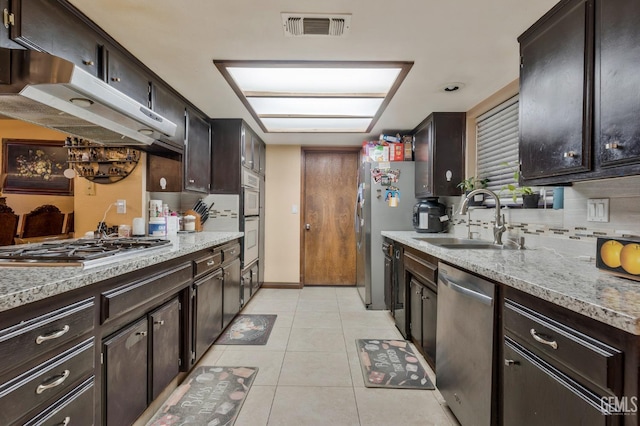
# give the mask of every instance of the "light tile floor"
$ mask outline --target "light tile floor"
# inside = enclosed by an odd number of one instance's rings
[[[307,287],[301,290],[279,289],[261,289],[241,313],[278,314],[277,319],[267,344],[262,346],[214,345],[199,362],[203,365],[236,366],[257,366],[259,371],[235,424],[241,426],[359,425],[363,426],[384,425],[459,425],[437,391],[365,388],[355,344],[356,338],[402,338],[387,311],[366,311],[355,288],[325,287]],[[433,372],[419,356],[431,379],[435,382]]]

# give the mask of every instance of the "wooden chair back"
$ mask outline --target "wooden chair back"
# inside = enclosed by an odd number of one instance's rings
[[[61,234],[63,231],[64,214],[56,206],[50,205],[43,205],[26,214],[23,216],[21,238],[35,237]]]
[[[15,214],[13,210],[9,207],[5,205],[0,205],[0,246],[12,245],[16,236],[18,226],[19,216]]]

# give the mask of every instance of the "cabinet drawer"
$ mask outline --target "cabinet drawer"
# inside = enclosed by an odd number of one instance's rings
[[[505,334],[512,335],[525,346],[535,350],[542,355],[555,360],[601,387],[610,389],[615,395],[620,395],[622,391],[622,381],[620,375],[622,371],[623,353],[619,350],[517,303],[505,299],[504,320]]]
[[[49,426],[72,425],[91,425],[94,421],[94,377],[92,376],[68,394],[63,397],[32,419],[25,423],[25,426]]]
[[[427,260],[422,258],[423,255],[418,256],[406,250],[404,252],[404,265],[405,269],[418,276],[422,281],[429,282],[434,284],[437,283],[437,260],[431,256],[426,254],[423,256],[427,256]]]
[[[94,299],[90,298],[47,313],[4,329],[0,331],[0,373],[11,368],[29,361],[53,349],[57,348],[86,333],[93,329],[94,323]]]
[[[195,267],[195,277],[198,277],[219,267],[222,263],[222,254],[220,251],[216,251],[216,252],[209,254],[198,259],[194,261]]]
[[[68,392],[77,381],[93,372],[94,366],[94,346],[93,337],[1,385],[0,390],[0,404],[3,408],[0,412],[0,424],[9,424],[33,409],[52,401]]]
[[[159,274],[130,283],[105,292],[101,294],[101,323],[137,308],[153,299],[167,294],[180,288],[190,281],[192,277],[192,267],[191,263],[186,263],[178,267]]]
[[[240,254],[240,244],[233,244],[222,249],[223,256],[222,257],[224,262],[227,262],[232,259],[239,256]]]

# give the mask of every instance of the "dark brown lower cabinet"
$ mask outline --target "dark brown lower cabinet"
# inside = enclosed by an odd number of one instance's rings
[[[195,358],[194,363],[201,357],[214,342],[220,334],[222,330],[223,303],[223,272],[221,268],[197,281],[194,283],[195,293],[195,310],[193,318],[194,322],[194,346]]]
[[[604,395],[591,391],[508,337],[505,337],[504,346],[505,365],[504,372],[504,406],[503,411],[504,425],[516,425],[525,424],[529,426],[566,425],[602,425],[619,424],[602,409]]]
[[[147,384],[148,337],[148,320],[145,316],[117,333],[103,342],[104,393],[105,399],[104,403],[105,425],[119,426],[132,424],[140,416],[147,406]]]
[[[92,376],[64,397],[29,421],[25,423],[25,426],[49,426],[72,425],[90,425],[94,423],[94,377]]]
[[[223,269],[224,278],[223,281],[224,285],[223,294],[223,320],[222,329],[226,328],[227,326],[239,312],[241,307],[241,272],[240,268],[241,262],[239,258],[236,258],[226,266]]]
[[[149,402],[155,400],[162,391],[178,374],[180,370],[180,304],[177,298],[167,303],[149,315],[149,327],[151,330],[151,352],[150,365],[151,373],[149,376],[151,379],[150,387],[151,391]]]
[[[425,358],[432,367],[435,368],[436,354],[437,305],[437,294],[429,285],[425,285],[413,277],[411,278],[409,290],[410,308],[411,324],[410,322],[411,336],[413,342],[421,348]]]

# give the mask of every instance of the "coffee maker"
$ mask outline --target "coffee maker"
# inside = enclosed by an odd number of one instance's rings
[[[438,202],[438,197],[429,197],[414,204],[413,213],[413,225],[416,232],[423,233],[437,233],[447,231],[449,223],[449,218],[446,213],[446,206],[443,204]]]

